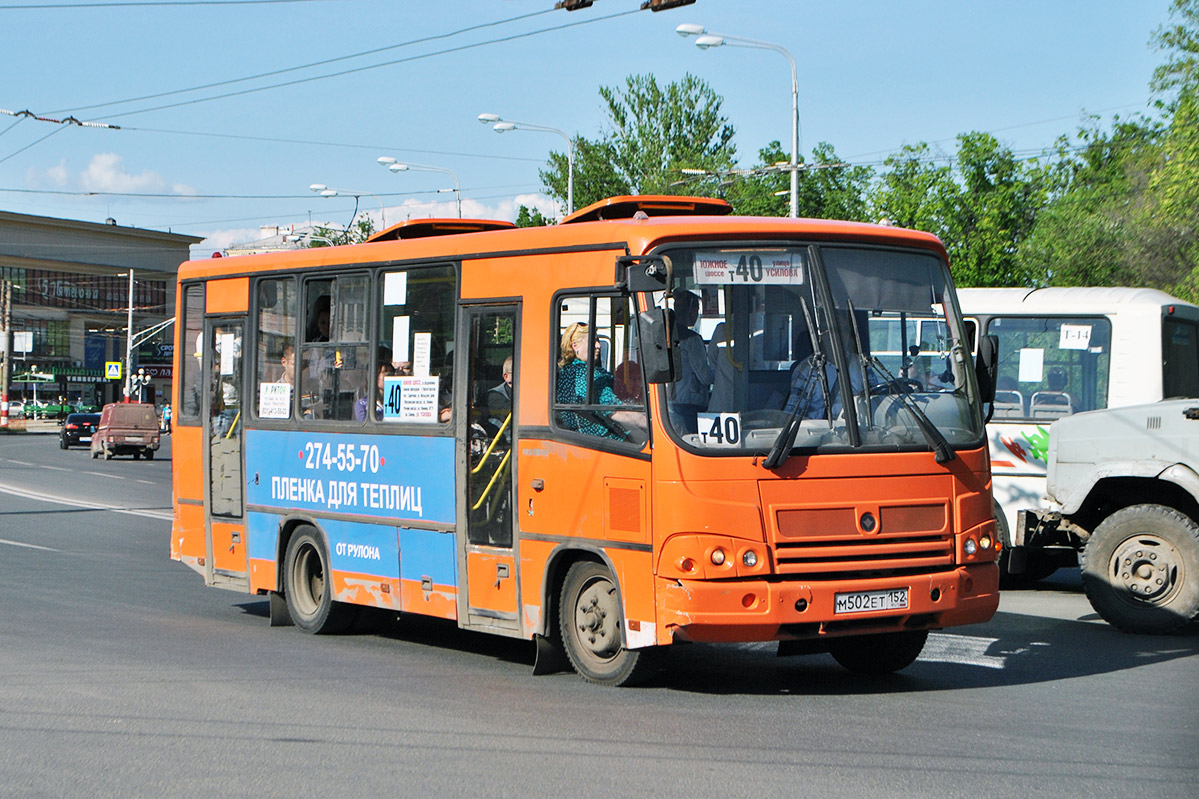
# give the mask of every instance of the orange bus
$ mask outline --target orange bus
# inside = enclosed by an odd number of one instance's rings
[[[420,220],[396,225],[363,244],[189,262],[179,268],[173,461],[174,519],[170,556],[204,575],[206,584],[268,597],[271,622],[322,634],[344,630],[363,607],[453,619],[460,627],[535,641],[535,674],[569,666],[593,683],[626,684],[653,672],[656,652],[675,642],[780,641],[780,655],[827,651],[852,672],[887,672],[905,667],[918,656],[930,630],[988,620],[997,608],[997,550],[982,407],[991,397],[993,359],[985,346],[975,365],[940,241],[930,235],[898,228],[829,221],[735,217],[720,199],[643,196],[612,198],[576,212],[557,226],[525,229],[483,220]],[[948,358],[933,384],[871,354],[901,349],[916,321],[938,335]]]

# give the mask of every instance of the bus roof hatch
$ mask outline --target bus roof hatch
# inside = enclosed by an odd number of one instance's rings
[[[515,228],[515,224],[511,222],[494,220],[445,218],[410,220],[391,226],[373,235],[366,240],[369,243],[374,242],[421,238],[498,230]]]
[[[729,215],[732,211],[731,205],[723,199],[683,196],[653,195],[611,197],[592,204],[564,218],[561,224],[631,218],[639,211],[649,216],[697,216],[701,215],[718,216]]]

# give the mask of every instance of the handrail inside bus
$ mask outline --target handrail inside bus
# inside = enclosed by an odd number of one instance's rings
[[[495,472],[482,493],[479,499],[471,508],[472,511],[478,510],[490,495],[492,489],[501,476],[506,476],[511,456],[511,450],[508,450],[501,461]],[[494,512],[488,517],[487,521],[490,521]]]
[[[480,458],[479,464],[475,468],[470,471],[472,475],[479,473],[488,458],[498,444],[511,421],[512,417],[512,413],[510,412],[487,449]]]

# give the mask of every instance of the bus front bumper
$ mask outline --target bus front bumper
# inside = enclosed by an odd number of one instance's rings
[[[704,642],[738,642],[806,639],[940,628],[984,622],[993,617],[999,602],[997,565],[993,562],[962,566],[950,571],[922,575],[833,581],[767,580],[692,581],[658,578],[659,642],[681,641]],[[897,607],[906,589],[906,607]]]

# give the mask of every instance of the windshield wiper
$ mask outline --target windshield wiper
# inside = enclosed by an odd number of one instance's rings
[[[936,463],[943,463],[956,458],[955,453],[943,435],[911,395],[901,388],[899,382],[875,356],[868,356],[864,359],[873,368],[882,375],[892,389],[890,393],[899,400],[902,406],[911,412],[928,445],[934,449]]]
[[[831,418],[832,399],[829,387],[826,367],[829,362],[822,350],[812,316],[805,301],[801,296],[800,301],[807,326],[813,350],[813,354],[806,360],[809,370],[801,395],[780,431],[762,465],[767,469],[774,469],[782,465],[789,456],[812,394],[817,379],[824,397],[825,414]]]

